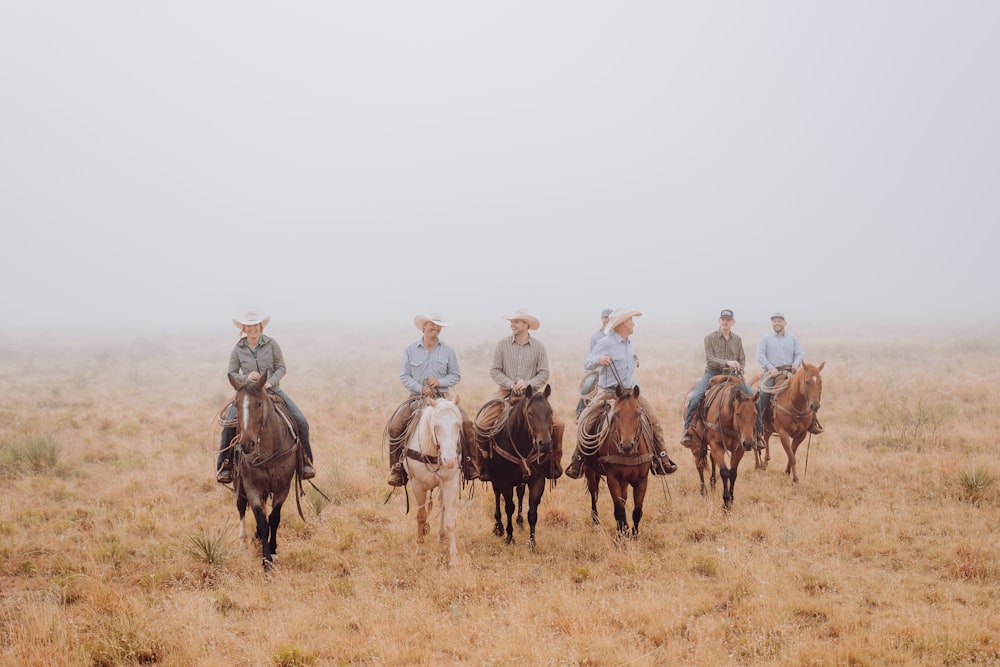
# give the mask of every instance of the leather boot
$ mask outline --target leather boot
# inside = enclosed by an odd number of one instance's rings
[[[582,476],[584,461],[578,452],[574,452],[570,465],[565,470],[566,476],[573,479],[578,479]]]
[[[820,434],[824,432],[824,430],[820,424],[818,420],[818,416],[814,412],[812,423],[808,430],[809,433],[816,434]]]
[[[655,453],[651,468],[651,472],[655,475],[668,475],[677,471],[677,464],[671,460],[664,449],[660,449]]]
[[[229,457],[224,457],[217,470],[217,482],[223,484],[228,484],[232,483],[233,477],[233,468],[232,459]]]

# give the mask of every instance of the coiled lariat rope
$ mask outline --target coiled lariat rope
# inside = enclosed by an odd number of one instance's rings
[[[495,398],[491,399],[485,404],[479,410],[473,424],[475,433],[477,437],[489,440],[491,444],[495,444],[495,436],[500,433],[506,425],[512,408],[509,398],[504,398]],[[479,416],[491,406],[499,404],[503,407],[496,421],[492,426],[486,427],[481,426],[479,422]]]

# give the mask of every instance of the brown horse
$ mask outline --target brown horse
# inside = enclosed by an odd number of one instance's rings
[[[245,536],[245,511],[249,504],[256,519],[256,535],[262,546],[262,566],[267,571],[272,570],[277,548],[276,536],[281,516],[281,508],[289,493],[293,477],[296,478],[296,502],[299,515],[304,519],[298,500],[301,493],[301,476],[296,475],[301,469],[304,454],[293,428],[294,421],[278,410],[264,386],[267,380],[266,371],[258,380],[241,383],[231,377],[230,382],[237,392],[234,402],[238,420],[238,434],[234,442],[235,457],[233,482],[237,493],[237,506],[240,518],[240,535]],[[271,508],[267,514],[264,507],[269,498]]]
[[[494,436],[493,455],[490,466],[495,497],[494,533],[498,536],[506,535],[507,544],[513,543],[513,515],[515,507],[514,498],[515,487],[527,487],[529,498],[528,503],[529,545],[533,550],[536,546],[535,533],[538,513],[537,509],[543,495],[549,463],[548,458],[553,448],[552,433],[552,410],[549,400],[552,388],[547,384],[543,392],[535,392],[530,385],[526,390],[522,399],[512,405],[504,423]],[[500,506],[501,495],[504,499],[507,522],[504,528]]]
[[[717,466],[723,483],[723,506],[726,511],[732,508],[734,497],[734,488],[744,451],[753,447],[757,413],[756,404],[757,394],[748,394],[743,390],[741,378],[730,376],[718,376],[714,378],[692,425],[695,436],[691,447],[700,479],[702,496],[707,495],[705,480],[705,470],[710,459],[712,468],[710,480],[711,486],[715,488]],[[729,465],[725,464],[727,452],[729,456]]]
[[[770,458],[769,442],[772,434],[778,435],[787,456],[786,475],[791,475],[794,484],[799,481],[796,468],[796,453],[799,446],[806,437],[820,407],[822,388],[821,372],[825,365],[825,361],[816,366],[803,362],[797,371],[789,377],[786,385],[778,391],[772,392],[771,409],[765,411],[763,422],[764,459],[759,467],[766,468]],[[762,387],[761,391],[768,392]],[[782,383],[775,383],[780,387]]]
[[[599,525],[597,505],[600,476],[605,476],[613,503],[618,535],[622,537],[638,537],[639,524],[643,514],[643,504],[653,457],[652,434],[648,421],[643,417],[639,400],[639,387],[635,385],[631,391],[617,389],[613,405],[606,415],[583,413],[578,430],[581,452],[595,452],[597,457],[587,456],[585,471],[592,508],[592,523]],[[633,492],[632,528],[628,525],[626,507],[629,486]]]

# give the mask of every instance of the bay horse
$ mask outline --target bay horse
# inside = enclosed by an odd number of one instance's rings
[[[301,472],[304,454],[294,428],[294,420],[277,408],[270,394],[264,388],[268,375],[265,371],[257,381],[240,382],[230,376],[230,382],[236,391],[234,402],[237,414],[237,434],[234,444],[234,485],[237,495],[237,507],[240,518],[240,536],[245,537],[245,512],[249,504],[256,521],[256,535],[262,547],[262,565],[265,571],[272,570],[277,548],[277,533],[280,522],[282,506],[288,495],[294,478],[296,482],[296,503],[299,515],[305,521],[298,498],[302,495]],[[265,512],[265,504],[270,500],[270,512]]]
[[[771,399],[772,409],[765,411],[763,422],[764,458],[759,467],[766,468],[770,458],[769,438],[774,434],[778,435],[787,456],[786,475],[790,475],[794,484],[799,481],[796,468],[796,453],[799,446],[808,434],[821,404],[822,384],[821,372],[825,365],[825,361],[816,366],[804,362],[788,379],[787,385],[777,391],[773,391]],[[767,393],[767,389],[762,386],[760,391]]]
[[[642,415],[639,399],[639,386],[634,386],[630,392],[618,387],[611,406],[604,415],[584,413],[577,430],[582,452],[593,452],[597,455],[585,457],[585,474],[591,499],[591,517],[594,525],[599,525],[597,502],[600,477],[605,476],[613,504],[618,536],[637,538],[653,455],[652,432],[648,422]],[[632,525],[630,529],[627,519],[626,504],[629,486],[632,488],[633,498]]]
[[[748,394],[744,389],[742,379],[736,376],[719,375],[713,379],[692,424],[695,439],[691,447],[700,479],[702,496],[706,496],[705,471],[710,462],[712,467],[710,482],[714,490],[717,467],[723,483],[723,508],[728,511],[732,509],[734,498],[734,489],[740,463],[746,450],[754,447],[757,412],[756,402],[758,394]]]
[[[449,542],[450,567],[457,565],[456,522],[456,509],[460,484],[460,462],[463,418],[457,400],[427,398],[426,404],[421,410],[418,422],[408,441],[403,463],[414,491],[417,508],[417,555],[422,552],[424,537],[429,531],[428,517],[433,507],[433,489],[439,489],[441,502],[439,539],[443,542],[447,535]]]
[[[544,493],[550,453],[553,447],[552,434],[553,415],[550,402],[551,386],[547,384],[543,391],[536,391],[529,385],[520,401],[512,404],[505,422],[494,437],[493,454],[490,465],[492,484],[495,496],[494,535],[501,536],[506,535],[506,544],[513,543],[513,515],[515,507],[514,496],[515,487],[524,486],[528,492],[528,503],[529,545],[533,551],[536,546],[535,532],[538,514],[538,506]],[[501,495],[505,501],[506,529],[503,522],[500,505]]]

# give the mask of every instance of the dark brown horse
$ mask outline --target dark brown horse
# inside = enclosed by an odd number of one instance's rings
[[[538,513],[537,509],[545,489],[546,473],[549,464],[548,457],[552,449],[552,410],[549,400],[552,388],[548,384],[542,392],[536,392],[529,385],[522,399],[511,406],[505,422],[495,436],[490,467],[495,498],[495,517],[494,533],[498,536],[506,535],[507,544],[513,543],[514,489],[520,485],[526,486],[528,491],[528,504],[529,544],[533,550],[536,544],[535,533]],[[507,522],[504,528],[500,505],[501,495],[504,499]]]
[[[604,415],[583,413],[578,431],[582,452],[596,451],[597,456],[586,457],[585,473],[591,498],[593,524],[598,525],[597,501],[600,477],[605,476],[613,504],[618,536],[638,536],[653,454],[651,430],[641,411],[638,385],[630,391],[617,389],[613,407]],[[628,525],[626,507],[629,486],[633,494],[632,527]]]
[[[717,467],[723,483],[723,507],[727,510],[732,508],[738,468],[745,451],[753,448],[757,411],[756,404],[757,394],[749,394],[744,391],[741,378],[725,375],[714,377],[692,424],[695,437],[691,447],[700,479],[702,496],[707,495],[705,472],[710,460],[711,469],[710,485],[715,488]],[[728,453],[729,459],[728,465],[726,459]]]
[[[262,545],[262,563],[265,570],[272,569],[277,547],[276,536],[281,516],[281,508],[289,493],[293,477],[296,478],[296,502],[299,515],[304,519],[298,500],[301,493],[301,477],[295,473],[301,470],[303,452],[293,428],[294,421],[275,406],[271,396],[264,388],[267,378],[266,371],[256,382],[250,381],[243,383],[230,378],[231,383],[237,392],[234,402],[237,412],[238,432],[234,445],[234,486],[237,493],[237,506],[240,518],[240,535],[245,536],[245,512],[249,504],[256,520],[256,535]],[[265,513],[265,505],[270,499],[270,513]]]
[[[796,466],[796,453],[799,446],[806,437],[820,407],[822,388],[821,372],[825,365],[825,361],[816,366],[803,362],[796,372],[789,377],[785,386],[778,391],[772,392],[771,409],[765,411],[763,423],[764,458],[759,467],[765,468],[770,460],[770,451],[769,442],[772,434],[778,435],[787,456],[786,475],[791,475],[794,484],[798,482]],[[776,387],[781,387],[783,383],[775,382]],[[761,391],[766,391],[762,386]]]

